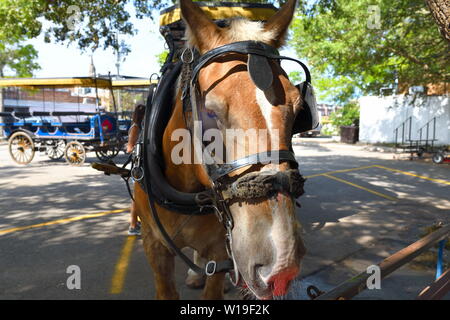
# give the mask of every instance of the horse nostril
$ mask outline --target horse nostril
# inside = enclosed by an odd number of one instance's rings
[[[270,265],[259,264],[255,264],[254,266],[255,276],[259,276],[262,279],[266,279],[270,274],[272,270],[272,266]]]
[[[263,264],[255,264],[253,268],[255,274],[258,275],[259,275],[261,271],[260,271],[263,266]]]

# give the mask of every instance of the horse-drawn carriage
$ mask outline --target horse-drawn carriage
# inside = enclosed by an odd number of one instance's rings
[[[144,94],[150,82],[148,79],[134,79],[113,80],[109,78],[95,77],[82,77],[84,78],[14,79],[0,79],[2,108],[0,110],[0,125],[8,142],[8,147],[11,158],[18,164],[29,164],[33,159],[36,151],[44,152],[50,159],[55,160],[63,158],[71,165],[80,165],[84,163],[87,152],[93,151],[101,161],[107,161],[115,157],[123,148],[127,140],[127,134],[131,121],[129,117],[131,113],[126,111],[118,112],[114,95],[114,90],[122,90],[132,88],[142,88]],[[101,104],[100,100],[108,100],[103,102],[112,106],[111,111],[107,111]],[[98,90],[103,91],[100,98]]]

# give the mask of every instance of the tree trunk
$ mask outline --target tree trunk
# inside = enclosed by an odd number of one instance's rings
[[[436,22],[443,37],[450,43],[450,2],[447,0],[425,0]]]

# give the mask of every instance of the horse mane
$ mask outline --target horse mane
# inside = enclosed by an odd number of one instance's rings
[[[224,39],[230,43],[234,42],[243,41],[259,41],[268,44],[275,40],[276,36],[276,30],[265,30],[263,21],[252,21],[245,18],[240,17],[226,20],[227,27],[221,28]],[[198,48],[197,42],[194,35],[188,26],[186,29],[186,42],[188,47],[193,47]]]

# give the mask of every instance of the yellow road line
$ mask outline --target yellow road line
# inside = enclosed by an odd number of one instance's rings
[[[127,211],[129,211],[129,208],[124,208],[126,209],[121,209],[102,212],[99,213],[89,214],[73,217],[64,219],[60,219],[32,225],[20,227],[6,229],[0,230],[0,235],[2,235],[14,232],[27,230],[29,229],[36,228],[53,225],[82,220],[87,219],[94,218],[111,214],[120,213]]]
[[[411,176],[439,183],[443,184],[450,185],[450,182],[445,180],[439,179],[430,178],[425,176],[418,175],[408,172],[396,169],[386,167],[379,165],[374,165],[374,167],[376,167],[387,170],[400,173]]]
[[[136,238],[136,236],[128,236],[123,247],[118,261],[115,267],[115,271],[112,280],[110,292],[112,294],[120,294],[122,291],[131,255],[132,251]]]
[[[363,190],[368,192],[379,196],[385,198],[389,200],[396,201],[397,199],[393,197],[386,195],[370,189],[364,187],[348,181],[337,177],[326,174],[321,174],[324,176],[337,181],[344,183]]]
[[[353,171],[366,169],[371,168],[377,166],[375,165],[371,165],[369,166],[365,166],[353,168],[347,169],[338,170],[334,171],[330,171],[328,172],[311,175],[309,176],[305,176],[305,178],[311,178],[328,174],[339,173],[349,172]]]

